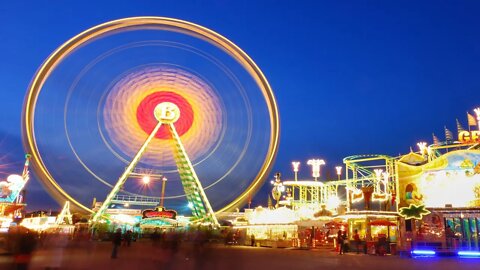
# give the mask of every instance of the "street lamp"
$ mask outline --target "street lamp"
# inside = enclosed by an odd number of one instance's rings
[[[336,169],[336,173],[338,177],[338,179],[339,181],[341,177],[342,167],[340,166],[336,166],[335,169]]]
[[[295,178],[295,181],[299,180],[298,179],[298,174],[300,163],[301,162],[294,161],[292,162],[294,174]]]
[[[142,180],[143,184],[147,185],[148,184],[150,183],[151,179],[149,175],[144,175],[146,176],[143,176]]]
[[[312,160],[308,160],[307,164],[312,166],[312,177],[314,177],[314,180],[317,181],[317,178],[320,177],[320,166],[324,165],[326,164],[324,160],[320,159],[310,159]]]
[[[162,178],[162,185],[161,198],[160,207],[163,208],[164,206],[165,188],[167,180],[167,179],[164,175]]]

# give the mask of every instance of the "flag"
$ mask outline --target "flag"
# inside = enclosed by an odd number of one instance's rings
[[[467,112],[468,124],[470,126],[476,126],[477,124],[475,119],[473,115],[472,115]]]
[[[445,127],[447,126],[443,127],[445,128],[445,135],[446,141],[453,141],[453,134],[450,130]]]
[[[437,146],[440,145],[440,142],[438,138],[432,133],[433,139],[433,144]]]
[[[463,131],[465,131],[465,130],[461,125],[458,119],[456,119],[457,131],[457,133],[459,133]]]

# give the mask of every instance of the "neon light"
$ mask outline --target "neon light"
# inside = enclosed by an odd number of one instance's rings
[[[432,250],[413,250],[412,249],[411,254],[418,255],[436,255],[436,252]]]
[[[475,257],[480,257],[480,252],[478,251],[458,251],[458,256],[462,256]]]
[[[425,205],[418,205],[410,204],[409,207],[403,207],[399,209],[399,215],[404,218],[408,220],[409,219],[415,219],[419,220],[423,219],[423,216],[425,216],[431,213],[429,210],[425,209]]]

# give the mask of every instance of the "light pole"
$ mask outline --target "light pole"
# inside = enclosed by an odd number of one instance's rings
[[[342,167],[340,166],[336,166],[335,169],[336,169],[336,173],[338,177],[338,179],[339,181],[341,177]]]
[[[298,174],[300,163],[301,162],[293,161],[292,164],[294,173],[295,181],[299,180],[298,179]]]
[[[162,178],[162,188],[161,195],[160,208],[164,209],[164,202],[165,192],[165,188],[167,180],[167,179],[164,175]]]
[[[293,161],[292,163],[294,174],[295,182],[299,181],[298,180],[298,173],[300,164],[301,163],[297,161]],[[292,201],[296,200],[295,199],[295,186],[292,186],[292,194],[291,192],[292,197]]]
[[[312,166],[312,176],[316,182],[319,177],[320,177],[320,166],[324,165],[326,164],[324,160],[320,159],[310,159],[312,160],[308,160],[307,164]]]

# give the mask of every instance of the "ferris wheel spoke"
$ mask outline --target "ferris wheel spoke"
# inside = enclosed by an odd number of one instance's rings
[[[98,211],[94,214],[93,221],[94,223],[97,222],[100,217],[104,215],[105,212],[110,204],[112,200],[117,194],[120,190],[134,169],[144,153],[148,145],[156,135],[163,123],[159,121],[153,130],[143,144],[123,173],[118,180],[116,184],[106,198]]]

